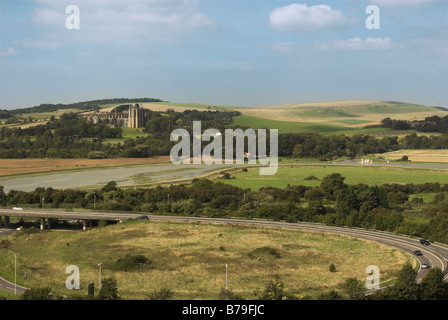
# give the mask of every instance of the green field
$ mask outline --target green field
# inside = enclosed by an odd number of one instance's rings
[[[293,113],[304,117],[326,118],[343,117],[358,117],[374,115],[395,114],[428,112],[429,108],[430,107],[419,105],[403,103],[389,102],[384,101],[365,105],[336,106],[328,107],[297,108]]]
[[[222,182],[243,188],[249,188],[256,191],[263,187],[270,186],[280,188],[284,188],[288,185],[320,186],[320,182],[324,177],[334,173],[340,173],[345,178],[345,183],[353,185],[359,184],[378,185],[389,183],[408,184],[406,183],[422,184],[428,182],[448,183],[448,172],[445,170],[436,170],[409,168],[397,168],[384,166],[380,167],[349,166],[335,165],[284,165],[279,167],[277,173],[271,176],[261,176],[259,173],[259,168],[250,168],[246,173],[239,170],[230,175],[236,179],[221,179]],[[303,180],[311,176],[318,178],[319,180]]]
[[[55,294],[87,294],[87,284],[92,283],[98,288],[98,263],[102,263],[102,278],[115,276],[120,294],[124,299],[145,299],[149,293],[164,286],[174,291],[174,299],[218,299],[221,289],[225,287],[226,263],[228,267],[228,288],[247,299],[255,298],[254,291],[262,289],[269,280],[284,282],[286,290],[299,297],[308,296],[312,297],[330,290],[338,290],[346,278],[353,277],[365,282],[366,277],[365,270],[368,265],[377,265],[381,270],[381,282],[385,283],[391,280],[406,262],[416,263],[411,256],[399,250],[382,244],[339,235],[279,229],[219,224],[154,222],[137,220],[81,231],[65,232],[47,231],[30,234],[22,232],[4,237],[0,254],[0,275],[14,282],[14,253],[18,253],[17,264],[17,274],[22,275],[26,272],[29,278],[25,281],[22,276],[18,277],[18,284],[28,287],[49,286]],[[150,262],[127,271],[117,269],[117,260],[128,255],[144,255]],[[80,271],[81,290],[75,292],[65,289],[65,281],[68,276],[65,272],[68,265],[77,265]],[[331,262],[336,266],[337,272],[329,272]]]
[[[281,133],[319,133],[323,135],[341,134],[352,135],[357,133],[374,135],[378,132],[380,136],[401,135],[398,131],[381,128],[356,128],[352,127],[373,124],[379,124],[381,120],[387,117],[398,120],[414,120],[436,115],[444,116],[448,113],[432,107],[414,104],[385,101],[349,101],[343,101],[304,103],[260,107],[240,108],[230,108],[239,111],[243,114],[234,118],[234,124],[242,127],[276,129]]]
[[[293,122],[272,120],[248,115],[241,115],[234,118],[233,125],[235,126],[248,127],[256,130],[264,128],[269,129],[278,129],[279,133],[316,133],[324,135],[341,134],[349,135],[358,134],[369,134],[386,131],[390,132],[391,130],[380,128],[373,128],[359,129],[346,127],[332,123],[304,122]]]

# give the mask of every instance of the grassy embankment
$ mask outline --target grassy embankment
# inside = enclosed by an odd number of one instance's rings
[[[263,288],[268,280],[283,281],[286,289],[299,297],[307,295],[314,296],[332,289],[338,290],[347,277],[355,277],[364,283],[366,279],[365,268],[370,265],[377,265],[381,271],[381,280],[383,284],[394,278],[398,270],[408,261],[416,263],[413,258],[397,249],[373,242],[338,235],[267,228],[258,228],[232,225],[133,221],[85,231],[67,232],[45,232],[11,235],[5,238],[9,243],[0,250],[0,275],[14,281],[14,252],[18,253],[18,275],[28,274],[28,281],[18,276],[18,283],[27,287],[50,286],[56,294],[74,294],[65,288],[65,281],[68,276],[65,272],[67,266],[76,265],[80,268],[81,289],[78,293],[87,294],[87,284],[94,283],[98,289],[98,263],[102,262],[102,277],[116,276],[120,295],[126,299],[145,299],[149,293],[164,286],[174,291],[174,299],[217,299],[221,289],[225,287],[225,265],[228,264],[228,288],[248,299],[255,298],[254,291]],[[144,255],[151,262],[131,271],[118,271],[116,261],[128,255]],[[329,272],[331,262],[336,266],[337,272]]]

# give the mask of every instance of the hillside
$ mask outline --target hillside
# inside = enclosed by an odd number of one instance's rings
[[[339,134],[352,135],[357,133],[368,134],[381,137],[391,135],[405,135],[415,132],[409,129],[402,132],[380,128],[371,127],[379,124],[381,120],[387,117],[396,120],[419,120],[432,116],[448,116],[448,109],[439,108],[409,103],[374,100],[353,100],[316,102],[247,107],[219,106],[212,104],[178,103],[146,98],[140,99],[109,99],[66,105],[51,105],[50,109],[40,106],[27,109],[28,113],[19,114],[17,110],[9,111],[17,121],[11,121],[9,126],[19,126],[23,128],[44,123],[49,120],[51,116],[59,117],[62,113],[69,112],[81,113],[90,112],[94,109],[108,112],[125,103],[141,103],[145,109],[162,112],[171,109],[177,112],[182,112],[186,110],[238,111],[242,114],[234,118],[233,125],[241,127],[278,129],[280,133],[319,133],[325,135]],[[85,105],[94,105],[95,108],[89,110]]]
[[[367,126],[378,125],[382,119],[389,117],[396,120],[420,120],[430,116],[448,116],[448,110],[416,104],[375,100],[347,100],[345,101],[334,101],[288,104],[268,106],[242,107],[208,105],[204,104],[182,103],[163,102],[143,103],[143,107],[155,111],[165,111],[169,109],[179,112],[186,110],[203,110],[238,111],[243,114],[234,118],[234,126],[248,127],[256,129],[263,128],[278,129],[282,133],[301,133],[308,132],[326,134],[351,134],[358,133],[358,129],[364,128],[360,133],[384,136],[390,131],[383,128],[365,128]],[[101,110],[109,111],[116,107],[111,105]],[[412,131],[400,132],[400,136],[412,133]],[[397,135],[396,131],[390,134]]]
[[[367,100],[349,100],[345,101],[335,101],[281,105],[259,107],[243,108],[237,109],[245,115],[274,120],[293,122],[323,122],[339,124],[352,127],[363,126],[371,124],[377,124],[383,119],[387,117],[400,120],[411,120],[424,119],[425,117],[437,115],[444,116],[448,112],[437,108],[414,104],[398,102]]]

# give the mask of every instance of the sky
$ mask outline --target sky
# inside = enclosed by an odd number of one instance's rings
[[[24,108],[46,103],[69,103],[108,98],[156,98],[172,102],[197,103],[221,106],[260,106],[308,102],[360,99],[397,101],[436,106],[448,106],[448,0],[310,0],[306,1],[260,0],[0,0],[0,109]],[[372,5],[376,6],[376,11],[366,10]],[[75,6],[79,11],[72,11],[70,6]]]

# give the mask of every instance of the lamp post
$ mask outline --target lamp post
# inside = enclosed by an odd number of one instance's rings
[[[44,209],[44,202],[45,198],[42,198],[42,209]]]
[[[101,277],[101,269],[102,263],[100,263],[98,264],[99,268],[99,287],[101,290],[101,282],[102,284]]]
[[[227,263],[226,266],[226,283],[225,288],[227,292],[227,277],[228,271],[227,273],[228,267]]]
[[[16,278],[17,272],[17,257],[18,253],[15,253],[14,257],[15,255],[15,291],[14,289],[15,296],[17,293],[17,285],[16,281],[17,277]]]

